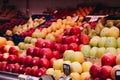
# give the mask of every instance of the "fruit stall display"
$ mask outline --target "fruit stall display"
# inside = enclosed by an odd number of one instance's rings
[[[55,79],[55,80],[59,80],[60,77],[67,77],[64,73],[63,66],[63,64],[68,64],[70,67],[70,72],[69,77],[73,79],[74,80],[116,80],[115,77],[115,72],[116,70],[120,70],[120,61],[119,63],[120,51],[120,30],[119,24],[120,26],[120,20],[111,20],[107,19],[105,22],[103,19],[99,19],[95,22],[91,22],[83,21],[83,17],[79,17],[78,20],[74,21],[75,17],[69,16],[66,17],[61,19],[50,20],[50,22],[46,23],[44,19],[42,18],[39,19],[37,18],[33,20],[30,18],[26,23],[22,23],[22,21],[21,20],[21,25],[13,20],[11,22],[10,26],[12,23],[16,23],[12,28],[11,26],[11,31],[7,30],[9,28],[6,28],[6,33],[8,35],[14,34],[18,34],[23,37],[24,37],[24,42],[21,42],[17,45],[15,45],[13,41],[8,40],[4,37],[0,37],[0,71],[11,72],[17,74],[23,74],[32,76],[39,77],[39,78],[46,74],[48,75],[52,75]],[[84,16],[87,15],[95,8],[93,7],[88,7],[86,8],[82,7],[76,12],[80,11],[80,14],[76,14]],[[89,12],[88,14],[82,14],[80,10],[84,9],[84,11]],[[43,23],[45,22],[45,24],[41,25],[39,25]]]

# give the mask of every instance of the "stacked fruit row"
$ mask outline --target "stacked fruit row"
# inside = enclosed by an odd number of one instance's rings
[[[54,76],[56,80],[60,80],[58,79],[62,76],[65,77],[65,73],[64,75],[63,70],[64,72],[63,68],[63,64],[67,64],[70,65],[71,73],[70,72],[70,77],[75,80],[84,80],[88,78],[90,78],[90,73],[89,72],[90,68],[92,65],[92,63],[88,61],[86,61],[85,62],[83,53],[79,52],[81,51],[66,50],[64,53],[64,55],[63,59],[59,59],[54,62],[53,64],[53,68],[48,68],[48,71],[47,69],[46,74],[49,74]]]

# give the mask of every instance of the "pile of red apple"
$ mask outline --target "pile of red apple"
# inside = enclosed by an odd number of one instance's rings
[[[95,80],[116,80],[115,76],[115,72],[116,70],[120,70],[120,60],[119,62],[120,58],[120,54],[116,55],[115,55],[111,53],[107,53],[103,55],[101,59],[101,65],[93,64],[90,69],[90,73],[92,78]]]

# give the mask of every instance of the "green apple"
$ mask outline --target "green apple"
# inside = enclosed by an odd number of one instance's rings
[[[25,43],[24,46],[24,50],[27,50],[28,48],[33,46],[33,44]]]
[[[36,44],[34,43],[38,40],[36,38],[32,38],[30,43],[34,45]]]
[[[47,40],[56,41],[56,39],[54,35],[52,34],[47,34],[46,38],[45,39]]]
[[[109,53],[116,54],[117,53],[116,48],[112,47],[108,47],[108,49],[107,47],[105,53]]]
[[[25,45],[25,43],[24,42],[20,42],[18,45],[19,48],[23,50]]]
[[[92,47],[89,53],[89,57],[91,58],[95,58],[96,56],[96,52],[97,54],[98,47]]]
[[[91,48],[90,45],[83,45],[81,49],[81,51],[84,55],[85,57],[89,57],[89,52]]]
[[[71,61],[73,57],[75,52],[72,50],[66,50],[63,55],[63,59],[66,61]]]
[[[102,37],[99,39],[98,46],[100,47],[104,47],[106,39],[106,37]]]
[[[78,51],[77,51],[75,52],[74,53],[74,54],[72,58],[72,62],[76,62],[83,63],[84,61],[84,56],[82,52]]]
[[[32,37],[27,36],[26,38],[25,36],[24,42],[26,43],[30,43],[32,38]]]
[[[117,48],[116,50],[116,54],[120,54],[120,48]]]
[[[118,38],[117,39],[117,47],[120,48],[120,37]]]
[[[106,47],[101,47],[97,49],[96,57],[99,58],[101,58],[103,54],[105,54],[106,49],[104,48]]]
[[[117,46],[117,41],[115,37],[107,37],[106,41],[105,42],[105,47],[107,48],[108,47],[112,47],[116,48]]]
[[[109,28],[105,27],[101,30],[100,35],[102,37],[107,37],[108,35]]]
[[[99,36],[94,36],[90,41],[90,45],[93,46],[98,46],[98,42],[100,38]]]
[[[108,32],[108,36],[111,37],[113,37],[118,38],[119,36],[119,31],[120,33],[119,29],[120,28],[118,28],[114,26],[110,28]]]

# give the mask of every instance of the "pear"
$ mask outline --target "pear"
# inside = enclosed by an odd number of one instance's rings
[[[105,25],[106,27],[110,27],[114,26],[114,20],[107,20],[106,24]]]

